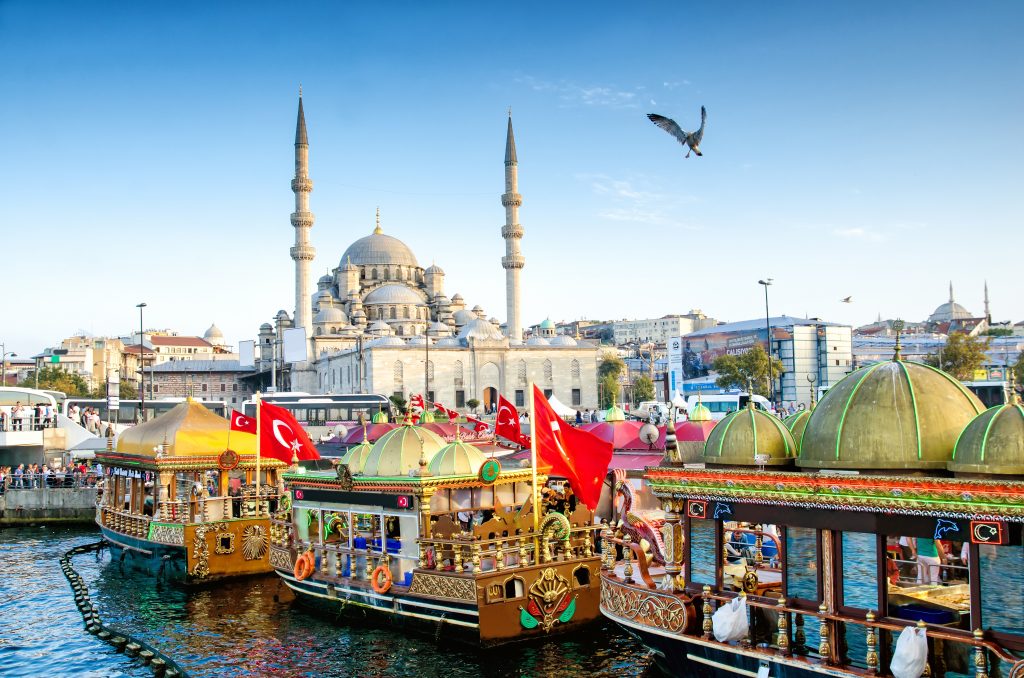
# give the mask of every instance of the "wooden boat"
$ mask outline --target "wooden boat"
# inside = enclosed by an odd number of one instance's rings
[[[799,441],[772,415],[747,409],[730,415],[715,427],[705,447],[702,464],[684,464],[670,458],[646,470],[646,480],[664,508],[664,564],[658,564],[628,533],[605,533],[624,555],[618,562],[609,548],[602,572],[601,612],[653,649],[658,663],[669,676],[889,676],[893,660],[907,660],[895,642],[907,628],[921,628],[928,642],[919,670],[929,676],[1024,676],[1024,547],[1021,542],[1024,512],[1024,408],[1016,401],[988,410],[953,378],[925,365],[901,361],[898,350],[895,359],[859,370],[832,388],[810,416]],[[744,608],[731,602],[738,597],[746,601],[746,626],[731,640],[727,617]],[[937,564],[927,553],[952,546]],[[913,543],[919,551],[916,559],[903,553]],[[777,535],[770,558],[764,546]]]
[[[259,501],[257,501],[255,436],[236,433],[229,436],[229,422],[189,398],[161,416],[127,430],[119,436],[115,450],[97,452],[96,457],[103,469],[104,487],[97,506],[96,521],[106,541],[119,557],[175,580],[191,583],[215,580],[222,577],[270,572],[269,553],[269,518],[278,501],[278,471],[286,466],[280,461],[265,458],[261,460]]]
[[[582,505],[567,515],[542,509],[534,516],[532,468],[502,469],[499,462],[460,440],[447,445],[436,434],[408,422],[375,441],[351,448],[335,472],[284,473],[290,499],[271,523],[270,562],[300,602],[317,611],[364,620],[368,612],[383,622],[424,632],[436,638],[487,647],[575,630],[598,618],[600,558],[594,551],[594,515]],[[470,513],[488,517],[481,524],[465,524]]]

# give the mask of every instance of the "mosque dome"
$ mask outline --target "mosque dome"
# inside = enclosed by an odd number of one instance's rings
[[[434,345],[437,347],[459,347],[462,345],[457,338],[451,337],[445,337],[438,340]]]
[[[410,304],[421,305],[425,302],[420,296],[409,287],[403,284],[392,283],[383,285],[371,291],[363,300],[364,305],[385,304]]]
[[[453,303],[459,302],[463,302],[465,300],[464,299],[461,294],[457,293],[455,293],[452,297],[451,299]]]
[[[443,323],[434,321],[430,323],[428,327],[428,333],[430,336],[441,337],[451,336],[451,331],[449,327]]]
[[[313,318],[313,323],[330,323],[347,324],[348,320],[344,312],[339,308],[332,306],[324,306]]]
[[[477,314],[470,310],[462,309],[455,312],[453,316],[455,324],[458,326],[463,326],[478,319]]]
[[[711,411],[699,401],[688,414],[687,420],[689,421],[697,422],[710,421],[712,420]]]
[[[799,452],[803,433],[811,414],[811,410],[805,409],[795,413],[784,419],[784,423],[792,434],[797,445],[797,451]]]
[[[427,340],[421,335],[416,335],[408,340],[407,345],[412,346],[425,346]]]
[[[495,340],[504,338],[499,330],[486,320],[478,318],[467,324],[460,330],[459,339]]]
[[[829,389],[813,411],[804,428],[798,464],[803,467],[830,469],[945,469],[959,434],[984,407],[977,397],[950,375],[921,363],[890,360],[857,370]]]
[[[539,324],[539,329],[548,329],[552,330],[556,329],[556,324],[549,318],[547,318]]]
[[[367,334],[382,336],[388,336],[392,334],[391,327],[385,322],[381,320],[376,320],[367,327],[366,330]]]
[[[318,305],[327,304],[334,304],[334,297],[328,290],[324,289],[318,292],[314,297],[314,303]]]
[[[223,333],[214,322],[206,331],[202,337],[209,343],[215,345],[223,345],[225,342]]]
[[[486,459],[482,452],[475,447],[458,440],[443,447],[431,460],[427,468],[430,474],[437,476],[455,476],[476,475]]]
[[[936,323],[948,322],[954,320],[968,319],[974,317],[972,313],[954,300],[952,283],[950,283],[948,302],[944,303],[937,307],[928,320],[929,322]]]
[[[333,279],[331,275],[325,274],[319,278],[318,282],[318,286],[329,286],[333,283]]]
[[[362,473],[366,461],[372,449],[372,444],[365,440],[364,441],[348,449],[341,459],[339,463],[348,465],[351,474]]]
[[[995,474],[1008,475],[1024,475],[1024,407],[1015,397],[1013,402],[993,407],[976,416],[962,432],[955,445],[952,458],[947,465],[948,470],[957,473]]]
[[[444,295],[439,293],[434,297],[433,301],[436,305],[441,306],[450,306],[451,301],[448,297]]]
[[[410,471],[418,470],[421,456],[429,463],[435,455],[445,444],[441,438],[432,432],[421,427],[409,425],[403,425],[386,433],[374,443],[363,467],[363,476],[390,477],[403,477],[408,475]]]
[[[526,340],[525,345],[529,347],[534,346],[548,346],[552,343],[547,339],[537,335],[533,335]]]
[[[758,466],[777,466],[789,464],[796,455],[796,444],[789,430],[779,419],[752,406],[729,414],[719,422],[711,432],[705,445],[703,458],[705,463],[719,465]],[[764,454],[767,458],[761,462],[756,458]]]
[[[418,267],[418,263],[412,251],[401,241],[382,232],[378,226],[373,233],[357,240],[351,244],[341,257],[342,266],[349,261],[354,265],[394,265]]]
[[[369,343],[368,346],[377,347],[385,347],[392,346],[403,347],[407,345],[400,337],[388,335],[390,336],[383,336],[376,339]]]
[[[425,270],[425,274],[445,275],[445,271],[435,264],[433,264]]]
[[[549,345],[554,346],[565,346],[574,347],[578,345],[575,339],[566,335],[559,335],[549,340]]]
[[[474,314],[479,318],[484,319],[486,314],[483,309],[480,305],[476,305],[471,309]]]

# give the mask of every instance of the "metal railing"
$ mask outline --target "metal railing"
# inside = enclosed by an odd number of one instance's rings
[[[39,473],[12,474],[5,476],[0,484],[0,493],[9,490],[46,490],[84,488],[96,487],[100,479],[96,473],[90,472],[84,474],[76,472],[69,473],[55,472],[47,474]]]
[[[18,417],[8,415],[3,417],[2,421],[0,421],[0,432],[21,432],[40,431],[46,428],[56,428],[57,420],[56,415],[48,417],[43,417],[33,414],[34,415]]]

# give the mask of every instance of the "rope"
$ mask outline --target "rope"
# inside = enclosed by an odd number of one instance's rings
[[[107,545],[105,540],[69,549],[60,559],[60,565],[75,595],[75,602],[82,615],[88,632],[100,639],[114,646],[116,650],[132,657],[138,657],[152,669],[155,675],[167,678],[187,678],[187,674],[177,663],[143,640],[103,624],[96,607],[90,600],[88,588],[81,576],[75,571],[71,564],[73,556],[89,552],[98,551]]]

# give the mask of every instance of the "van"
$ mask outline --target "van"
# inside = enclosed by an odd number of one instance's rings
[[[721,420],[729,413],[747,407],[748,403],[752,401],[756,408],[767,413],[772,413],[770,402],[762,396],[742,392],[744,393],[700,395],[699,402],[710,411],[712,420]],[[687,400],[687,411],[692,412],[694,407],[698,404],[698,396],[690,396]]]

